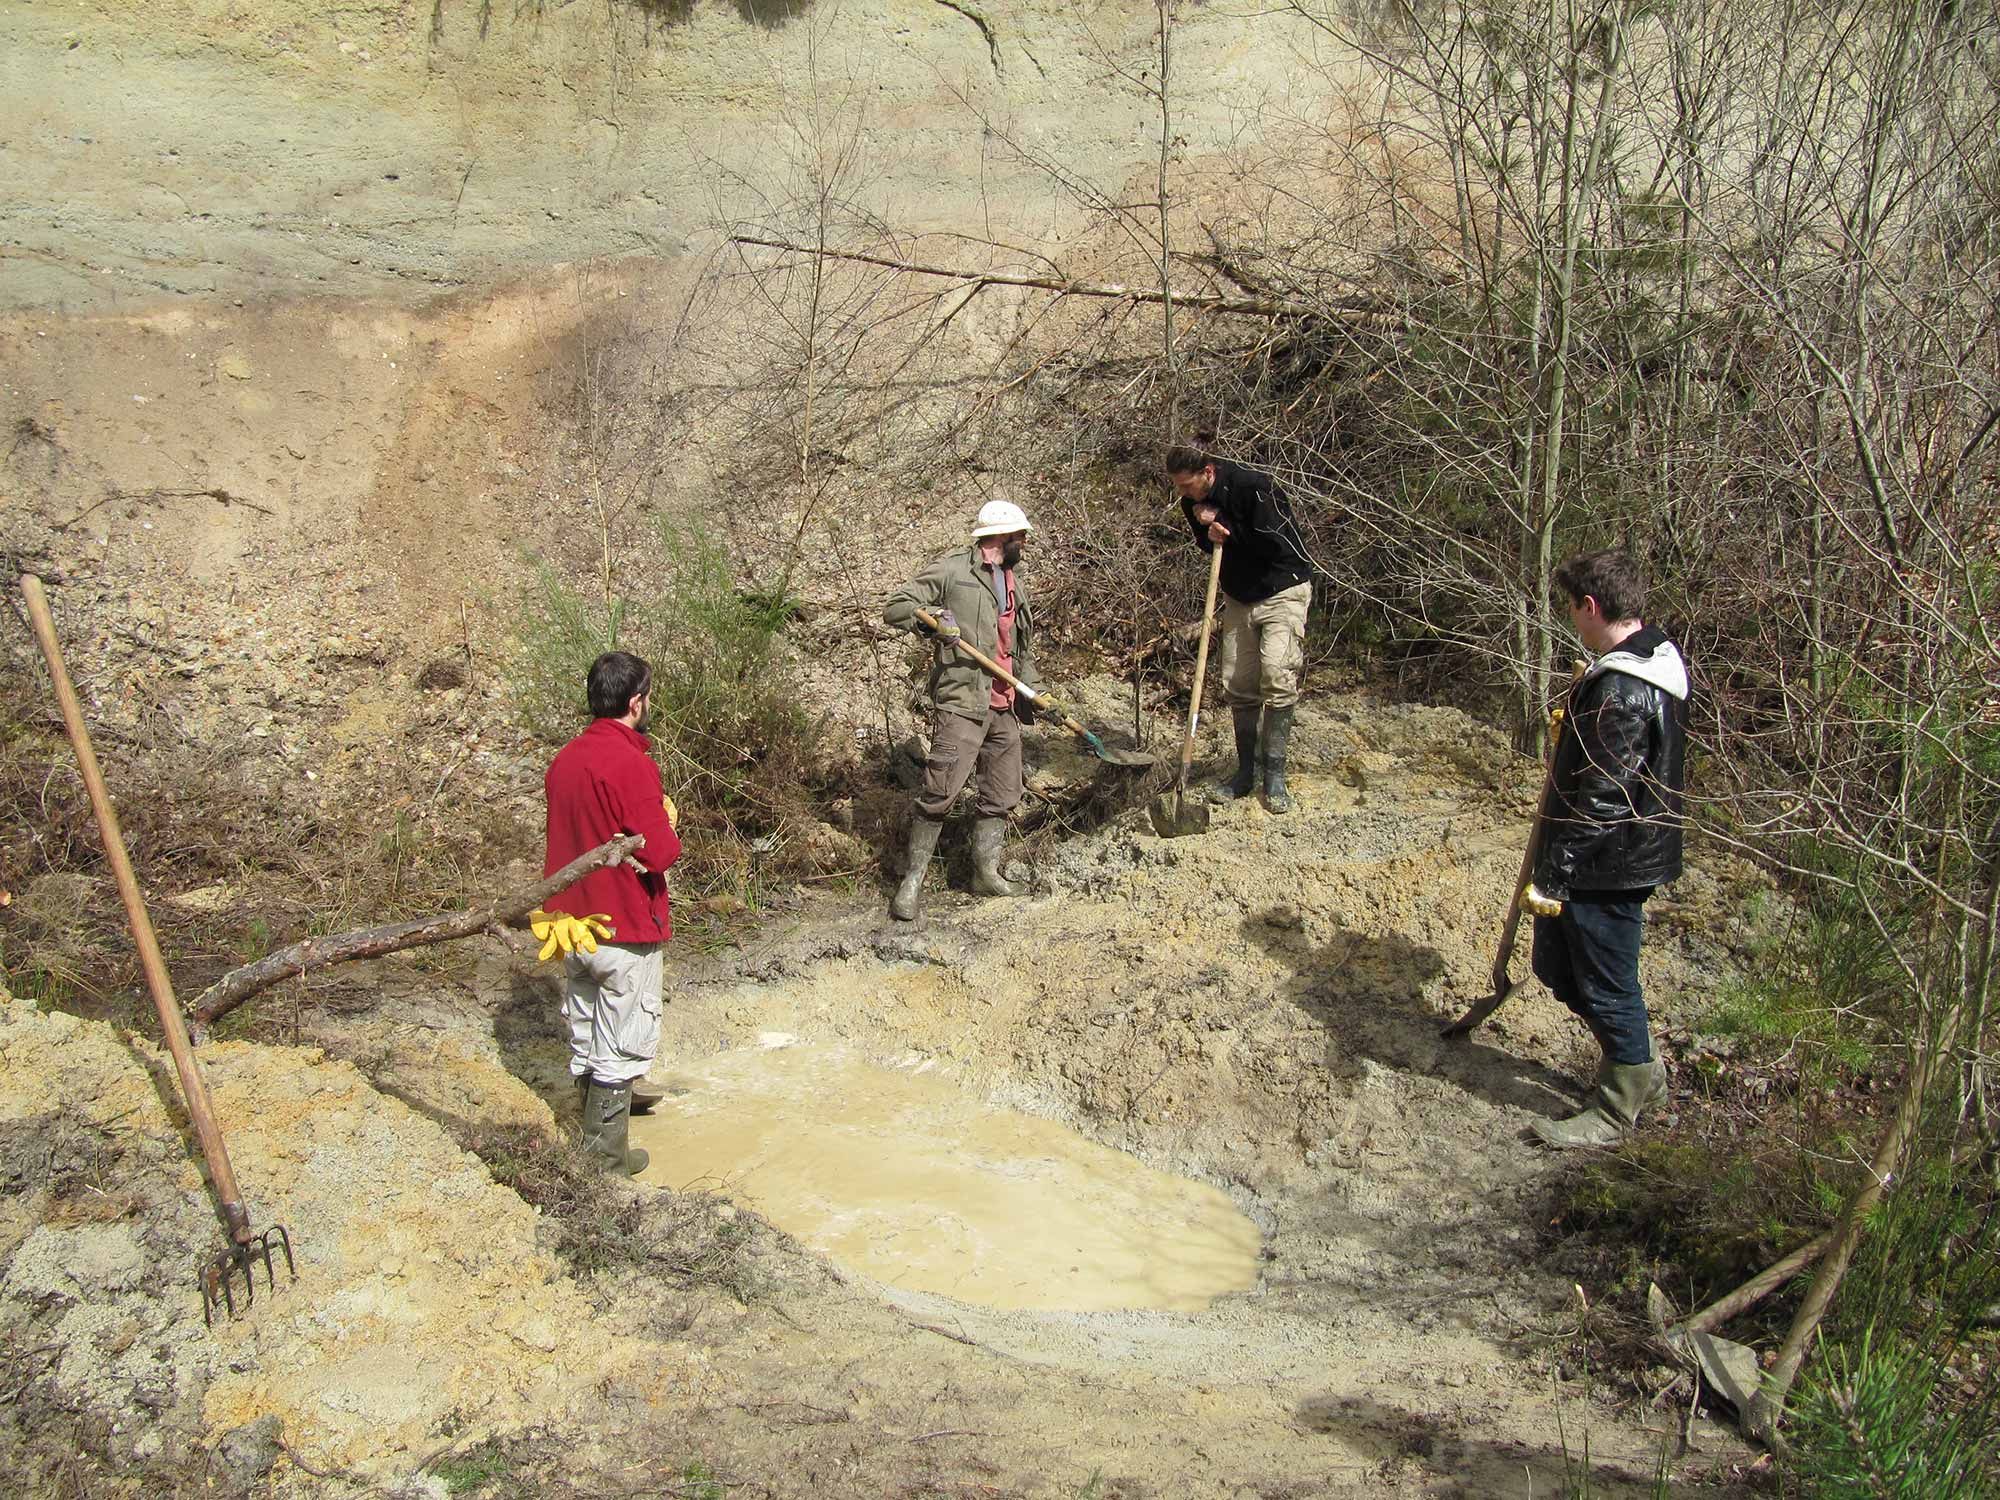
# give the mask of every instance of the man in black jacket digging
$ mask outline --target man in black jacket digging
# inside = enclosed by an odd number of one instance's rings
[[[1523,908],[1534,915],[1533,972],[1590,1028],[1602,1052],[1592,1103],[1568,1121],[1536,1120],[1532,1127],[1543,1142],[1557,1149],[1611,1144],[1667,1096],[1665,1067],[1655,1055],[1638,969],[1644,903],[1655,888],[1681,874],[1687,670],[1679,651],[1660,629],[1644,625],[1645,583],[1634,561],[1620,551],[1607,551],[1571,558],[1554,571],[1551,585],[1567,599],[1572,625],[1596,659],[1572,693],[1552,772],[1548,807],[1532,882],[1522,894]]]
[[[1261,784],[1269,811],[1281,814],[1292,808],[1285,777],[1287,747],[1299,691],[1307,614],[1311,599],[1310,566],[1287,501],[1271,476],[1212,457],[1193,447],[1177,446],[1167,453],[1164,468],[1179,497],[1195,541],[1204,553],[1225,545],[1220,581],[1223,598],[1221,638],[1217,670],[1231,709],[1238,760],[1236,775],[1210,789],[1211,801],[1228,801],[1251,795]]]

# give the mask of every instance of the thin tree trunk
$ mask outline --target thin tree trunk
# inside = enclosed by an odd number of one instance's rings
[[[1951,1055],[1965,1006],[1962,998],[1951,1006],[1933,1043],[1917,1052],[1909,1065],[1898,1110],[1878,1144],[1867,1182],[1851,1197],[1831,1233],[1832,1239],[1775,1361],[1743,1417],[1744,1432],[1769,1447],[1776,1447],[1784,1404],[1808,1346],[1839,1289],[1860,1238],[1866,1218],[1898,1172],[1941,1059]]]

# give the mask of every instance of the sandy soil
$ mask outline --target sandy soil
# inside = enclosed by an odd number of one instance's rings
[[[902,1066],[921,1058],[972,1099],[1053,1119],[1150,1164],[1222,1189],[1263,1231],[1258,1285],[1194,1313],[1002,1311],[888,1287],[755,1227],[747,1299],[625,1271],[575,1277],[539,1249],[536,1215],[456,1143],[488,1123],[559,1129],[569,1107],[547,973],[496,943],[445,976],[389,973],[376,1015],[339,1023],[341,1052],[220,1044],[205,1059],[252,1212],[291,1230],[300,1274],[208,1334],[190,1273],[217,1236],[159,1057],[140,1040],[12,1002],[0,1014],[1,1137],[9,1151],[0,1305],[15,1341],[52,1350],[36,1389],[118,1414],[131,1454],[186,1454],[276,1493],[410,1485],[492,1436],[516,1437],[522,1476],[557,1456],[575,1472],[671,1474],[695,1462],[756,1494],[1474,1495],[1557,1493],[1587,1434],[1598,1494],[1641,1493],[1679,1416],[1621,1408],[1566,1359],[1576,1292],[1536,1263],[1551,1162],[1526,1144],[1525,1121],[1574,1097],[1581,1034],[1531,985],[1471,1042],[1441,1043],[1436,1026],[1481,989],[1533,772],[1458,712],[1336,698],[1308,705],[1297,729],[1298,812],[1228,809],[1201,838],[1159,840],[1138,807],[1040,857],[1032,898],[976,902],[933,883],[924,921],[889,924],[875,894],[806,903],[733,951],[680,954],[660,1077],[776,1030]],[[1696,871],[1661,905],[1645,977],[1668,1017],[1714,982],[1722,924],[1714,872]],[[1700,1420],[1675,1471],[1726,1471],[1740,1450]]]

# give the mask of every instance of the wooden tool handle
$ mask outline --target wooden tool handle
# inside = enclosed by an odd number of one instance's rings
[[[1564,705],[1552,714],[1552,729],[1546,754],[1544,778],[1525,847],[1492,973],[1495,990],[1504,990],[1507,984],[1507,973],[1515,945],[1522,912],[1522,895],[1531,880],[1545,834],[1547,812],[1552,795],[1557,752],[1568,721],[1566,696]],[[1569,687],[1572,693],[1588,668],[1583,661],[1573,661]]]
[[[19,583],[35,637],[49,668],[67,733],[73,746],[146,977],[177,1072],[192,1124],[208,1167],[231,1239],[244,1244],[252,1238],[247,1210],[241,1198],[205,1084],[196,1062],[147,911],[129,860],[115,812],[104,783],[74,690],[65,669],[50,609],[39,577],[24,573]]]
[[[1191,767],[1204,688],[1212,622],[1224,550],[1223,544],[1216,544],[1212,550],[1212,559],[1207,585],[1200,638],[1187,727],[1182,750],[1179,778],[1183,786]]]
[[[1065,712],[1052,700],[1023,682],[962,638],[939,643],[962,652],[983,669],[996,676],[1013,687],[1033,704],[1038,712],[1047,712],[1060,722],[1065,729],[1088,742],[1094,742],[1094,737],[1088,729]],[[935,631],[939,623],[936,617],[927,610],[919,608],[914,611],[915,618],[922,624]]]

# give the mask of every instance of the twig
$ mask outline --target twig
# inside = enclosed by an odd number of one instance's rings
[[[857,251],[844,251],[737,234],[730,243],[873,265],[914,274],[943,277],[972,283],[976,286],[995,285],[1041,289],[1068,295],[1144,303],[1164,303],[1165,293],[1116,283],[1089,282],[1000,271],[982,271],[936,266]],[[1373,299],[1343,299],[1323,305],[1271,298],[1234,298],[1210,294],[1174,293],[1173,300],[1176,306],[1210,308],[1216,311],[1266,317],[1323,317],[1339,311],[1358,317],[1386,316],[1387,309]]]
[[[104,505],[130,500],[154,503],[164,500],[204,498],[214,500],[226,507],[241,506],[268,517],[275,514],[272,510],[235,493],[217,486],[203,488],[171,489],[157,487],[141,491],[111,491],[67,520],[56,524],[53,529],[59,532],[65,531]]]
[[[911,1326],[917,1329],[930,1332],[970,1347],[978,1347],[977,1342],[970,1337],[937,1324],[912,1321]]]

